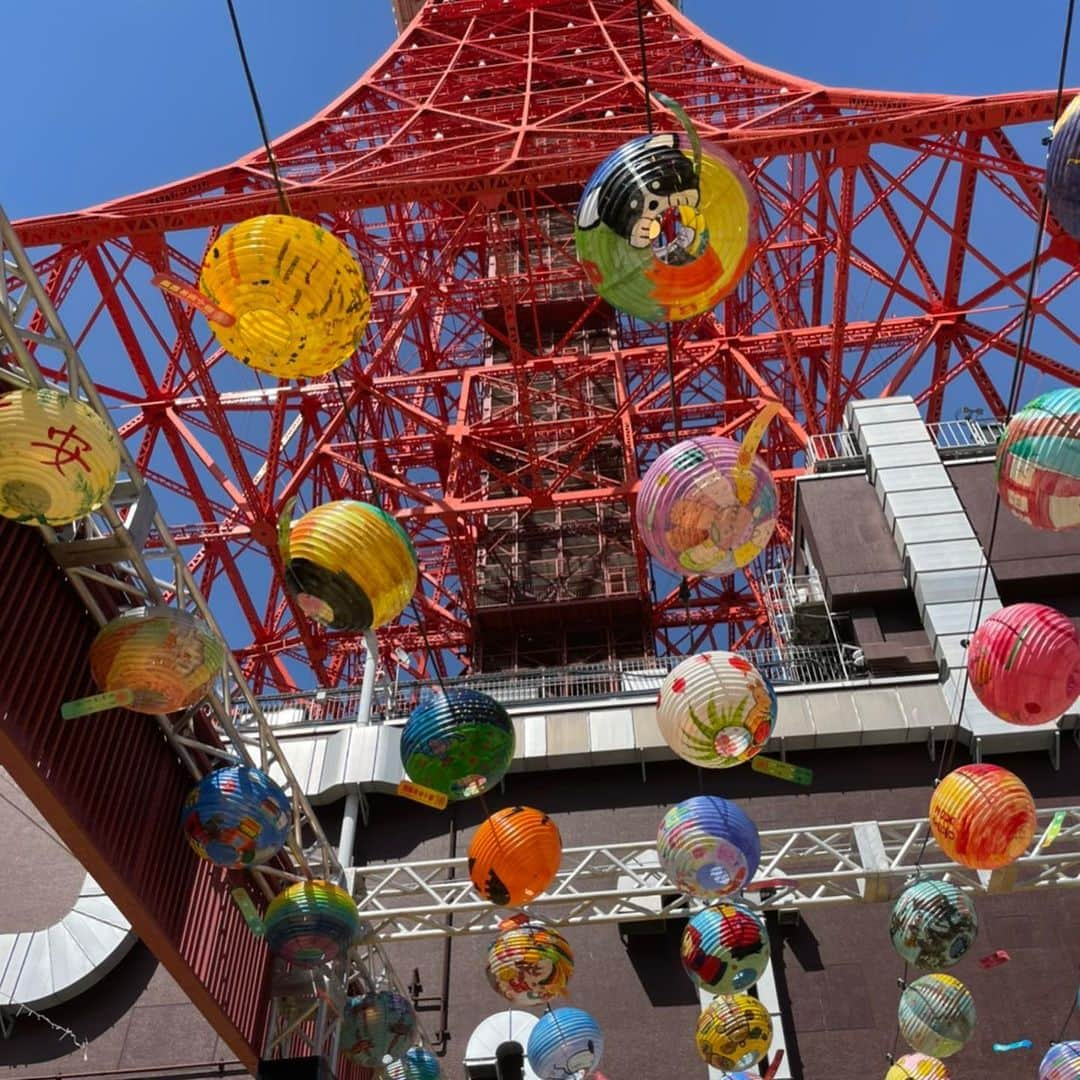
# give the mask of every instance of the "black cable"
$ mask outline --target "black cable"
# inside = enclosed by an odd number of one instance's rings
[[[653,122],[645,36],[644,23],[643,0],[637,0],[636,10],[640,59],[645,103],[647,128],[650,135],[653,134]]]
[[[343,412],[350,427],[356,448],[356,456],[369,486],[371,502],[377,506],[379,502],[379,493],[377,484],[369,468],[361,446],[359,431],[348,404],[348,400],[336,368],[332,373],[335,382],[341,399]]]
[[[247,83],[259,126],[264,147],[275,183],[282,212],[287,215],[292,214],[282,182],[275,157],[272,150],[260,101],[247,57],[233,0],[226,0],[237,46]]]

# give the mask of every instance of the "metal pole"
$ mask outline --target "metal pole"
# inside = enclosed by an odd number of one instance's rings
[[[360,726],[369,724],[378,659],[378,640],[373,630],[367,630],[364,635],[366,652],[360,700],[355,723]],[[339,864],[343,867],[351,866],[361,797],[359,791],[353,791],[346,795],[339,838],[338,855]]]

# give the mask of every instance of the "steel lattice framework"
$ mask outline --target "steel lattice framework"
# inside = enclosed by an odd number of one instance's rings
[[[704,136],[727,148],[748,170],[763,202],[763,248],[742,285],[716,311],[674,328],[674,372],[682,429],[674,431],[664,328],[629,320],[596,299],[573,255],[572,213],[584,183],[607,152],[646,129],[636,0],[444,0],[426,7],[369,73],[319,115],[274,144],[292,211],[334,230],[356,251],[374,294],[372,327],[340,377],[279,385],[261,379],[218,350],[201,316],[149,284],[159,270],[195,279],[204,247],[231,223],[278,207],[264,151],[223,168],[84,211],[22,222],[18,231],[145,477],[151,482],[194,576],[219,611],[231,605],[246,626],[231,642],[255,692],[359,681],[360,637],[322,633],[305,620],[284,590],[274,531],[280,508],[295,495],[302,506],[368,492],[362,456],[384,499],[414,537],[422,562],[421,614],[428,641],[446,668],[471,662],[485,569],[496,560],[499,538],[536,520],[564,539],[580,527],[604,534],[608,514],[623,514],[631,563],[621,586],[649,615],[657,648],[678,648],[690,625],[696,645],[755,646],[768,636],[761,565],[724,582],[691,581],[690,603],[679,600],[676,580],[651,574],[628,520],[638,477],[659,450],[687,432],[739,433],[766,402],[781,405],[762,451],[781,482],[785,518],[765,564],[781,557],[790,537],[791,493],[809,435],[840,428],[845,403],[855,397],[909,392],[934,422],[950,409],[974,403],[1000,417],[1020,326],[1044,170],[1019,152],[1009,129],[1052,122],[1056,95],[1050,91],[974,98],[837,90],[756,65],[704,35],[664,0],[651,0],[643,22],[651,86],[683,103]],[[1077,384],[1075,319],[1080,249],[1051,219],[1039,254],[1034,333],[1025,358],[1034,377]],[[424,644],[412,615],[380,636],[386,660],[399,645],[415,655]],[[656,109],[657,126],[675,129],[675,117]]]

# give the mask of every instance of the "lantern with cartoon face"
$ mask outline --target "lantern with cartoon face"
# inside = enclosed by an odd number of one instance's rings
[[[749,1069],[767,1055],[772,1039],[772,1024],[768,1011],[758,999],[747,994],[716,997],[701,1014],[697,1025],[696,1044],[700,1055],[707,1064],[715,1068],[728,1071]]]
[[[1080,1040],[1070,1042],[1060,1042],[1051,1046],[1041,1061],[1039,1068],[1038,1080],[1080,1080]]]
[[[475,887],[483,898],[499,906],[516,907],[526,904],[544,891],[553,881],[560,865],[562,853],[561,838],[557,826],[545,813],[529,807],[515,806],[498,811],[481,823],[469,845],[468,854],[469,873]]]
[[[604,1046],[604,1040],[600,1027],[590,1014],[580,1009],[565,1007],[551,1010],[544,1014],[530,1032],[526,1050],[529,1066],[540,1080],[568,1080],[581,1074],[590,1074],[599,1066]]]
[[[343,1013],[341,1029],[341,1052],[353,1062],[371,1068],[381,1067],[384,1057],[401,1058],[406,1054],[416,1032],[416,1017],[409,1000],[396,992],[384,989],[348,999]]]
[[[950,1073],[946,1066],[939,1060],[924,1054],[914,1053],[904,1055],[895,1061],[886,1074],[885,1080],[950,1080]]]
[[[684,970],[695,984],[713,994],[728,995],[750,989],[759,979],[769,963],[770,948],[767,930],[761,917],[743,902],[722,902],[698,912],[689,922],[682,936],[681,957]]]
[[[932,970],[951,966],[959,961],[972,946],[978,930],[978,921],[973,901],[955,885],[944,881],[927,880],[914,882],[898,898],[891,914],[890,935],[894,947],[904,960],[923,970]]]
[[[742,890],[751,880],[757,868],[761,853],[758,831],[749,817],[734,803],[719,797],[702,795],[689,798],[671,808],[661,822],[657,836],[657,849],[660,862],[671,881],[678,889],[691,895],[709,898],[719,897]]]
[[[516,1007],[527,1007],[544,1003],[565,994],[574,968],[573,952],[565,938],[556,930],[541,923],[529,922],[525,916],[519,918],[502,930],[489,949],[485,970],[489,982],[494,990]]]

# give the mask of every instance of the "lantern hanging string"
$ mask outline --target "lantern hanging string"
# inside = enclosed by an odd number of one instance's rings
[[[1078,986],[1073,996],[1070,1008],[1062,1025],[1056,1041],[1058,1043],[1065,1041],[1065,1035],[1069,1025],[1080,1004],[1080,986]],[[1078,968],[1078,976],[1080,976],[1080,968]]]
[[[277,191],[278,198],[282,213],[291,216],[291,210],[280,175],[277,162],[271,146],[260,100],[248,60],[233,0],[226,0],[228,10],[239,55],[259,127],[263,144]]]

